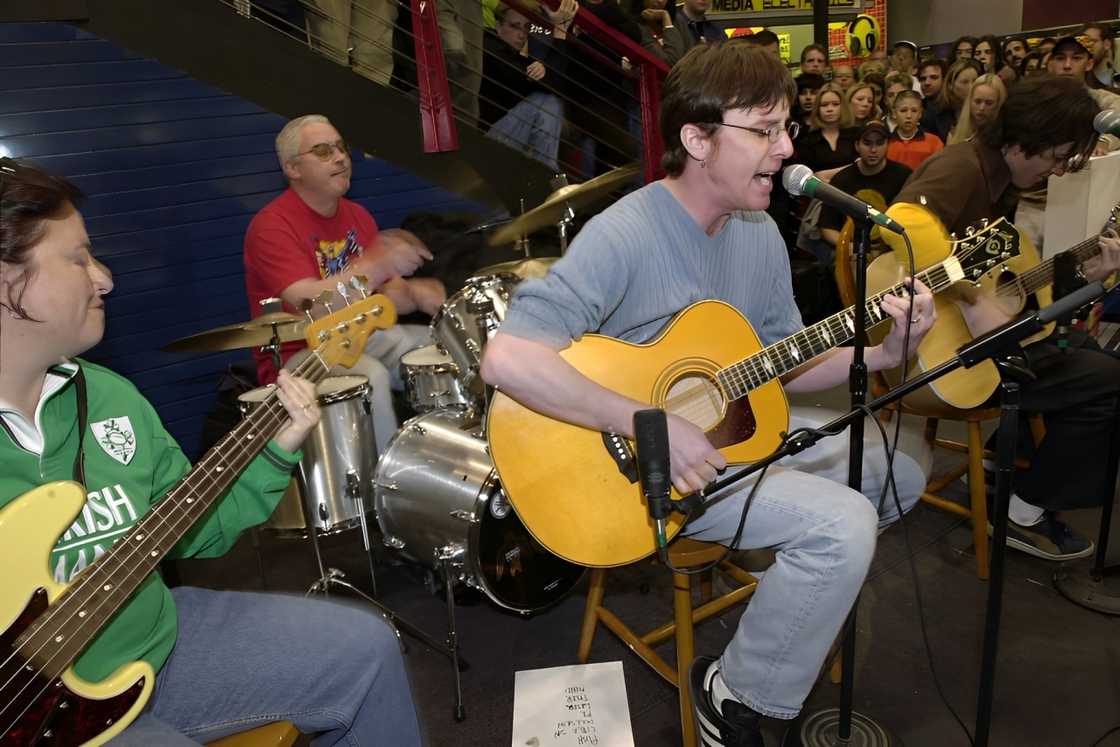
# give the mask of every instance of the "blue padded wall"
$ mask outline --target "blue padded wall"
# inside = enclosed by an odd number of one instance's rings
[[[72,178],[88,196],[83,211],[96,255],[113,271],[116,287],[109,298],[107,336],[86,356],[130,378],[154,404],[169,430],[192,458],[197,455],[203,417],[213,404],[218,375],[230,362],[249,356],[244,352],[204,355],[167,354],[158,349],[175,338],[248,318],[242,261],[242,237],[252,216],[285,187],[274,153],[274,137],[286,120],[248,102],[93,36],[67,23],[0,24],[0,154],[29,159],[52,172]],[[382,227],[395,227],[409,212],[483,210],[477,206],[380,160],[356,159],[350,196],[368,208]]]

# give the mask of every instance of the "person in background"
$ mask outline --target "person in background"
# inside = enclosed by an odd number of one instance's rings
[[[990,73],[978,77],[972,85],[956,125],[950,134],[948,142],[950,145],[968,140],[985,125],[995,120],[1007,97],[1007,90],[999,76]]]
[[[803,73],[795,79],[797,86],[797,95],[791,113],[791,118],[801,124],[801,132],[807,132],[809,128],[809,118],[816,105],[817,98],[821,89],[825,84],[825,80],[821,75],[812,73]]]
[[[890,66],[892,70],[912,76],[916,71],[916,66],[918,58],[918,49],[917,45],[909,41],[902,40],[897,42],[893,45],[892,52],[890,59]]]
[[[828,63],[828,53],[827,48],[823,45],[813,43],[804,47],[801,53],[800,62],[800,73],[803,74],[809,73],[824,76]]]
[[[893,71],[886,76],[881,109],[884,113],[887,125],[893,131],[895,124],[893,117],[893,103],[896,96],[903,91],[915,91],[914,79],[910,74]]]
[[[888,150],[888,129],[883,121],[873,120],[863,126],[856,141],[855,147],[858,157],[854,163],[840,170],[832,177],[831,185],[851,195],[856,196],[880,210],[885,210],[901,189],[911,174],[909,167],[889,159]],[[826,204],[821,211],[818,225],[821,237],[833,247],[837,245],[845,218],[842,213]],[[874,192],[868,196],[867,191]]]
[[[1051,52],[1056,42],[1055,37],[1044,37],[1036,46],[1035,51],[1038,51],[1044,57],[1044,64],[1046,58]]]
[[[1043,64],[1044,56],[1040,53],[1036,51],[1030,51],[1020,63],[1019,72],[1019,77],[1023,78],[1045,72],[1045,65]]]
[[[485,61],[483,71],[481,122],[488,127],[485,135],[521,151],[557,172],[560,135],[564,119],[564,104],[554,90],[560,85],[566,60],[563,48],[568,25],[578,9],[577,0],[565,0],[555,13],[542,4],[541,9],[557,19],[552,29],[553,43],[544,59],[535,59],[528,54],[529,19],[515,9],[502,5],[497,12],[497,29],[485,35]]]
[[[920,63],[918,77],[923,103],[923,114],[922,127],[927,131],[936,131],[936,117],[939,110],[938,102],[948,67],[947,63],[940,59],[931,59]]]
[[[845,64],[833,66],[833,76],[831,82],[837,85],[841,90],[846,91],[855,81],[855,75],[851,65]]]
[[[861,63],[858,68],[858,80],[865,81],[871,78],[876,77],[880,78],[884,77],[887,71],[887,65],[882,61],[873,59]]]
[[[1117,74],[1114,59],[1114,45],[1111,31],[1102,24],[1091,23],[1084,26],[1080,34],[1087,38],[1089,51],[1092,56],[1094,64],[1092,74],[1098,85],[1111,88],[1115,87]]]
[[[892,161],[900,163],[914,170],[926,159],[943,148],[944,144],[936,134],[925,131],[920,124],[923,116],[923,100],[915,91],[901,91],[893,102],[893,119],[896,125],[888,144],[887,157]]]
[[[1084,36],[1065,36],[1056,41],[1047,64],[1047,71],[1054,75],[1073,78],[1087,87],[1091,96],[1100,108],[1120,112],[1120,96],[1111,90],[1096,85],[1093,74],[1094,62],[1088,46],[1092,43]],[[1101,135],[1095,154],[1102,155],[1120,148],[1120,138],[1114,135]]]
[[[665,0],[634,0],[631,5],[631,13],[638,19],[641,32],[642,46],[653,55],[664,61],[671,67],[682,57],[685,51],[681,35],[675,32],[673,15],[676,7]]]
[[[947,141],[949,134],[955,126],[973,83],[980,76],[982,69],[977,61],[970,58],[960,58],[950,65],[938,101],[938,112],[936,116],[934,131],[943,141]]]
[[[809,117],[810,132],[801,135],[797,142],[795,160],[812,168],[820,178],[828,179],[835,171],[852,163],[856,156],[854,145],[856,134],[852,129],[852,117],[843,93],[836,84],[828,83],[819,90],[815,107]]]
[[[776,33],[768,29],[764,29],[756,33],[742,37],[738,37],[738,41],[744,42],[752,46],[762,48],[776,58],[780,60],[780,41]]]
[[[881,89],[875,84],[862,80],[847,90],[845,96],[847,105],[851,118],[851,126],[862,127],[865,123],[874,119],[883,119],[882,111],[880,106],[881,94]]]
[[[1002,46],[999,38],[993,35],[984,35],[978,41],[974,50],[974,58],[982,65],[984,73],[997,73],[1004,65],[1002,54]]]
[[[722,41],[725,37],[718,25],[707,19],[706,14],[711,4],[711,0],[685,0],[678,9],[673,21],[673,27],[664,30],[665,37],[676,35],[680,38],[670,41],[667,37],[664,45],[683,50],[682,55],[698,44]]]
[[[959,59],[972,59],[974,56],[974,52],[977,42],[977,38],[970,36],[962,36],[955,41],[951,48],[951,60],[955,61]]]
[[[1019,70],[1022,62],[1028,53],[1028,49],[1025,40],[1020,38],[1012,38],[1005,41],[1004,46],[1003,57],[1006,64],[1014,69]]]
[[[382,85],[389,85],[393,71],[393,33],[398,13],[396,0],[311,0],[311,6],[307,10],[307,20],[312,46],[337,63],[350,66],[358,73]]]

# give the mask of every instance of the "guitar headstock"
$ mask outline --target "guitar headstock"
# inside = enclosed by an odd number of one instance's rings
[[[969,227],[964,238],[953,238],[953,250],[952,255],[959,263],[965,279],[972,282],[978,281],[983,275],[997,269],[1020,253],[1020,235],[1017,229],[1003,218],[993,222],[983,221],[980,225]]]
[[[326,307],[329,315],[311,321],[304,331],[307,344],[329,368],[337,364],[351,368],[362,353],[369,336],[377,330],[387,329],[396,323],[397,315],[395,307],[390,299],[382,294],[368,295],[363,280],[356,277],[351,282],[350,288],[340,282],[336,287],[337,295],[346,304],[336,311],[332,307],[333,294],[326,292],[313,302],[309,300],[303,302],[303,310],[308,316],[314,302]]]

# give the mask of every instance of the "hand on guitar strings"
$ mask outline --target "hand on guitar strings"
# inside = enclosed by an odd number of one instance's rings
[[[1120,269],[1120,238],[1114,229],[1099,235],[1100,254],[1092,257],[1083,263],[1081,269],[1083,274],[1088,282],[1106,279],[1113,273]]]
[[[319,422],[320,414],[314,385],[305,379],[299,378],[282,369],[278,375],[276,392],[290,419],[275,437],[276,444],[290,453],[298,450],[308,434]]]
[[[914,291],[912,307],[910,297],[904,298],[892,294],[884,296],[881,305],[882,310],[892,317],[892,327],[881,344],[882,368],[896,368],[913,354],[924,337],[936,320],[936,312],[932,293],[928,287],[915,277],[910,282]],[[909,350],[904,350],[908,336]]]
[[[725,457],[712,446],[704,432],[691,422],[677,415],[667,412],[667,420],[669,440],[671,477],[674,486],[681,495],[701,490],[716,479],[717,472],[728,466]]]

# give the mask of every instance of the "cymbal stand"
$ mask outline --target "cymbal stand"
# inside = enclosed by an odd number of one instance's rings
[[[272,333],[269,343],[263,346],[258,350],[262,353],[270,353],[273,365],[276,371],[280,370],[282,366],[281,351],[281,340],[279,334],[279,323],[274,323],[270,325]],[[262,313],[278,312],[282,310],[282,302],[280,298],[270,297],[260,300],[259,304],[262,308]]]
[[[566,253],[568,246],[568,232],[575,218],[575,213],[570,205],[566,205],[564,212],[557,224],[560,241],[560,252],[562,257]]]

